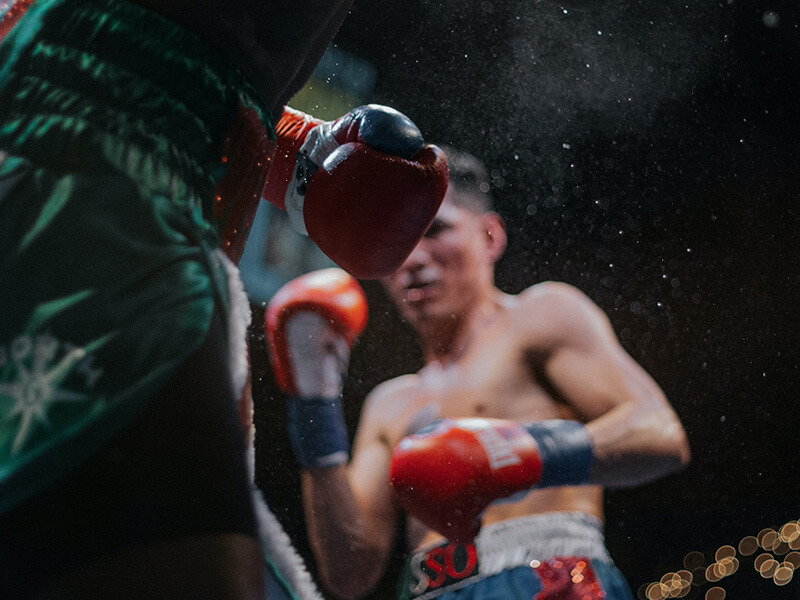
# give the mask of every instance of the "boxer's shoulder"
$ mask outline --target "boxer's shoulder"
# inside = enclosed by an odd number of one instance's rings
[[[585,293],[575,286],[564,282],[556,281],[543,281],[527,288],[518,295],[517,307],[546,307],[548,306],[557,307],[565,302],[571,304],[588,301],[589,300]]]
[[[367,397],[362,408],[361,422],[365,424],[369,424],[388,438],[399,438],[406,434],[407,425],[421,408],[423,403],[421,379],[418,374],[409,374],[393,378],[381,383],[372,390]]]
[[[534,336],[543,343],[558,343],[575,336],[580,336],[595,327],[607,327],[607,317],[599,307],[580,289],[570,284],[554,281],[545,281],[529,287],[517,296],[518,300],[513,310],[512,323],[515,329],[527,336]]]

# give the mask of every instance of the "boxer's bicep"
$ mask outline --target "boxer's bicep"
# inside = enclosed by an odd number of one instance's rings
[[[517,331],[523,334],[521,345],[536,358],[537,368],[546,378],[546,386],[558,394],[557,400],[567,403],[579,419],[586,421],[601,415],[619,405],[636,399],[648,385],[654,385],[647,374],[627,354],[619,343],[608,319],[601,309],[576,288],[563,283],[547,282],[533,287],[524,297]]]
[[[598,331],[596,327],[587,326],[568,335],[553,349],[545,363],[544,370],[552,386],[560,392],[562,398],[574,411],[581,420],[588,421],[598,417],[617,407],[626,404],[643,402],[649,397],[660,392],[650,377],[630,357],[609,333]],[[569,328],[575,328],[574,321]]]

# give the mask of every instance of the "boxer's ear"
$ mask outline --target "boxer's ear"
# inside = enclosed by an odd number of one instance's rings
[[[494,211],[485,213],[481,217],[483,226],[486,233],[486,239],[487,247],[492,262],[496,262],[504,254],[507,244],[507,237],[505,224],[501,216]]]

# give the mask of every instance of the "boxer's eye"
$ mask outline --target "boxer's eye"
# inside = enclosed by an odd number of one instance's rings
[[[434,220],[426,232],[425,235],[426,238],[435,238],[449,227],[447,224],[440,220],[434,218]]]

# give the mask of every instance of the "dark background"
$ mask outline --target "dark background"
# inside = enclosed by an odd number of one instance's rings
[[[610,492],[607,497],[607,543],[634,590],[680,568],[688,551],[702,551],[710,563],[718,547],[800,517],[800,447],[798,339],[800,170],[800,11],[796,0],[575,1],[567,8],[551,0],[403,0],[358,0],[335,43],[377,66],[376,86],[369,100],[394,106],[412,117],[430,140],[466,149],[484,159],[493,172],[493,195],[509,229],[510,246],[497,271],[497,285],[512,293],[547,278],[569,282],[587,292],[609,315],[625,347],[662,385],[688,431],[693,453],[692,465],[682,473],[637,489]],[[258,310],[252,334],[259,454],[258,479],[278,517],[309,561],[298,497],[298,474],[286,450],[282,402],[264,355]],[[351,429],[365,394],[381,380],[418,369],[422,361],[412,336],[375,283],[367,282],[372,318],[355,352],[345,397]],[[729,599],[800,599],[800,574],[782,588],[756,574],[751,557],[740,556],[740,571],[720,582]],[[392,585],[389,577],[375,597],[388,599]],[[702,598],[711,583],[697,586],[689,597]]]

